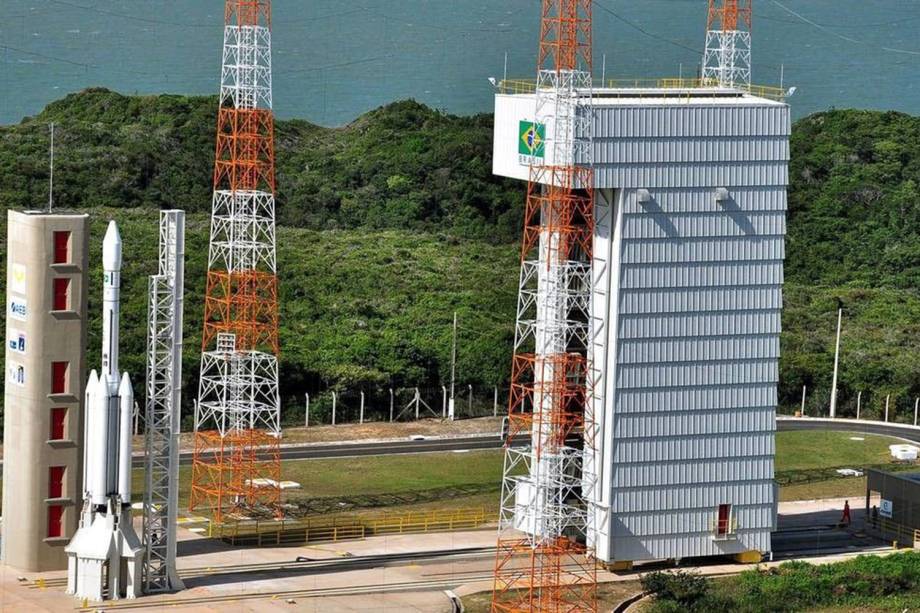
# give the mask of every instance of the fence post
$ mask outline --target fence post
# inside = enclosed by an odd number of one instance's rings
[[[417,422],[419,420],[420,402],[420,392],[418,387],[415,388],[415,396],[414,400],[415,404],[415,418]]]
[[[858,420],[860,419],[861,407],[861,399],[862,391],[858,392],[857,402],[857,406],[856,419]]]
[[[335,426],[336,424],[336,416],[337,398],[337,394],[334,390],[332,393],[332,425]]]
[[[497,386],[494,387],[493,410],[493,417],[497,417],[498,405],[498,390]]]
[[[920,397],[918,397],[915,401],[914,422],[914,426],[918,426],[918,408],[920,408]]]
[[[469,392],[468,409],[468,413],[469,417],[473,417],[472,405],[473,395],[473,388],[472,384],[469,384],[468,387]]]
[[[446,386],[442,385],[442,419],[446,418],[447,412],[447,390]]]
[[[363,424],[364,419],[365,399],[365,394],[362,389],[360,393],[360,405],[359,424]]]
[[[305,428],[309,428],[309,418],[310,400],[309,393],[305,393]]]
[[[805,409],[805,404],[806,398],[807,386],[803,385],[801,408],[800,412],[802,417],[806,416]]]
[[[890,399],[890,395],[889,393],[886,397],[885,408],[885,412],[884,421],[887,423],[889,420],[889,411]]]
[[[394,416],[394,392],[393,388],[389,388],[390,402],[389,422],[393,422]]]

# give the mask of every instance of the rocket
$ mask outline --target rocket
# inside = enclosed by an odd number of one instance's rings
[[[103,318],[101,371],[92,370],[85,389],[83,508],[79,529],[66,549],[68,556],[68,592],[82,598],[100,600],[106,592],[113,598],[137,596],[140,590],[140,567],[143,551],[132,524],[131,502],[132,434],[133,388],[128,374],[119,372],[120,280],[122,264],[122,241],[116,222],[110,221],[103,243]]]
[[[122,240],[116,223],[112,221],[109,225],[103,242],[103,317],[101,374],[92,370],[86,388],[86,412],[84,446],[84,494],[98,510],[104,512],[108,501],[115,497],[117,505],[131,506],[131,471],[133,391],[128,374],[119,372],[120,279],[122,264]]]

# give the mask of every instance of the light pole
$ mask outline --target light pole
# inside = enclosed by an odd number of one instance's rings
[[[837,396],[837,387],[839,363],[839,357],[841,337],[842,318],[843,306],[842,302],[838,297],[838,317],[836,337],[835,355],[832,388],[830,404],[830,418],[835,418],[836,414]]]
[[[456,364],[457,342],[457,312],[454,310],[453,319],[452,352],[451,353],[451,373],[450,394],[448,408],[448,416],[451,421],[454,421],[455,409],[455,384]]]

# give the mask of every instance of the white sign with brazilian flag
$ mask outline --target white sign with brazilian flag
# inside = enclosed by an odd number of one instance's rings
[[[529,165],[545,159],[546,125],[528,121],[520,121],[518,133],[519,134],[518,147],[519,160],[520,164]]]

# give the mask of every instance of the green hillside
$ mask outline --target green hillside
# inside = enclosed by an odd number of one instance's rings
[[[278,121],[277,145],[282,334],[282,389],[286,406],[299,405],[302,393],[332,386],[381,390],[388,386],[441,385],[449,376],[450,326],[453,310],[461,314],[459,377],[464,384],[497,385],[508,379],[517,279],[517,245],[524,186],[491,176],[491,116],[454,117],[406,100],[372,111],[344,128],[327,129],[299,121]],[[846,305],[840,398],[845,410],[855,410],[856,392],[864,389],[864,411],[878,410],[889,392],[905,417],[920,389],[920,215],[920,119],[896,113],[833,111],[806,117],[793,127],[786,299],[781,368],[781,402],[787,410],[798,404],[803,383],[810,388],[809,411],[826,405],[829,394],[837,297]],[[98,259],[105,220],[112,216],[120,221],[128,249],[125,276],[125,364],[139,378],[143,370],[146,276],[154,271],[156,209],[174,207],[189,210],[187,296],[186,394],[192,397],[197,367],[216,100],[177,96],[131,97],[94,89],[51,104],[40,116],[0,129],[0,204],[18,208],[34,206],[47,200],[47,122],[57,122],[56,204],[93,212],[94,266]],[[93,327],[90,348],[95,357],[97,337]],[[91,288],[95,307],[98,287]]]

